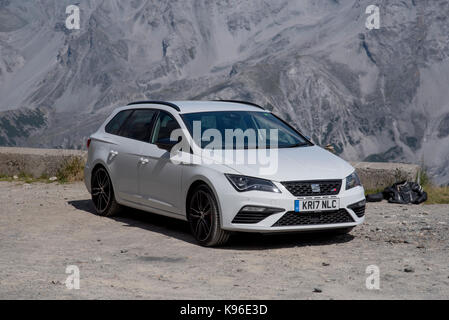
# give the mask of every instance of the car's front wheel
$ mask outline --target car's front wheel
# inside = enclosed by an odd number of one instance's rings
[[[108,217],[117,215],[121,211],[121,206],[116,201],[112,184],[111,180],[106,170],[102,166],[93,172],[91,185],[92,193],[92,200],[94,204],[97,214],[101,216],[108,216]]]
[[[201,245],[210,247],[213,246],[223,245],[229,238],[229,232],[221,229],[218,205],[213,193],[207,185],[200,185],[192,192],[189,200],[187,209],[188,213],[188,219],[192,233],[196,239]]]

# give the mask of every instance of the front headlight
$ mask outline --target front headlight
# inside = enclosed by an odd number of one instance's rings
[[[237,191],[241,192],[254,190],[255,191],[263,191],[280,193],[281,191],[269,180],[262,179],[239,175],[225,174],[225,175],[230,182]]]
[[[346,190],[348,190],[355,187],[360,186],[361,186],[361,182],[356,172],[354,171],[352,174],[347,177],[346,178]]]

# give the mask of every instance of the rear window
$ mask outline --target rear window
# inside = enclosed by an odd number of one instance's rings
[[[105,130],[107,133],[117,135],[119,134],[120,129],[125,121],[131,113],[134,110],[127,110],[119,112],[107,125],[106,124]]]
[[[120,135],[124,137],[141,141],[149,142],[154,117],[158,111],[149,109],[138,109],[131,115],[123,127],[120,131]]]

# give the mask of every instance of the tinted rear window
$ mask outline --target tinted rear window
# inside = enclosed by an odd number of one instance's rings
[[[125,121],[131,113],[134,110],[127,110],[119,112],[106,126],[105,129],[106,132],[111,134],[118,135],[120,129]]]
[[[156,110],[144,109],[139,109],[134,111],[134,112],[131,116],[126,122],[120,133],[121,136],[128,138],[146,142],[149,142],[154,117],[157,112]]]

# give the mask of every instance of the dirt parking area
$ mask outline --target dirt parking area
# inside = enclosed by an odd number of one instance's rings
[[[304,234],[265,236],[254,234],[240,234],[233,237],[228,246],[219,248],[204,248],[195,244],[185,222],[129,209],[122,217],[108,218],[96,216],[84,184],[32,184],[0,182],[0,299],[321,299],[410,299],[427,298],[449,299],[449,205],[411,206],[393,205],[382,203],[368,205],[365,223],[348,235],[332,236],[325,234]],[[66,288],[66,268],[74,264],[80,269],[80,290]],[[366,288],[367,268],[371,265],[378,266],[380,273],[380,290]]]

